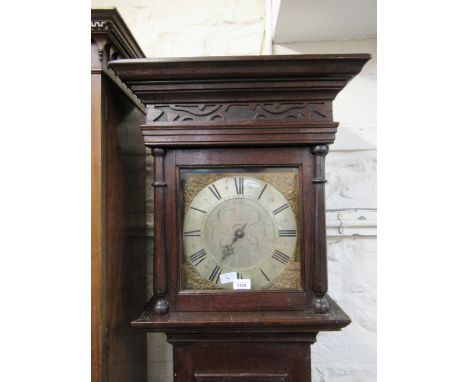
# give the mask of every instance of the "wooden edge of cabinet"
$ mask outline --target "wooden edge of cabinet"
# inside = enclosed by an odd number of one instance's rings
[[[350,78],[357,74],[365,63],[371,58],[371,54],[323,54],[321,55],[275,55],[253,56],[209,57],[168,58],[150,59],[128,59],[109,62],[109,66],[124,80],[156,80],[187,79],[191,81],[203,79],[219,79],[230,78],[237,79],[274,77],[279,78],[315,77],[320,76],[325,77],[334,76],[338,78]]]
[[[171,312],[166,315],[152,314],[150,304],[140,317],[131,323],[133,328],[156,332],[183,331],[191,331],[211,333],[219,333],[236,331],[238,333],[258,333],[275,331],[279,333],[283,332],[310,333],[321,331],[335,331],[340,330],[351,323],[349,316],[327,295],[331,310],[326,314],[316,314],[313,310],[295,311],[267,311],[245,312]]]

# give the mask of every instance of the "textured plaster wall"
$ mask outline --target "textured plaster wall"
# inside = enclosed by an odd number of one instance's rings
[[[217,56],[230,55],[248,55],[261,54],[264,35],[264,0],[199,0],[195,1],[179,0],[92,0],[92,7],[116,7],[122,16],[145,53],[147,57]]]
[[[375,39],[353,41],[336,41],[312,43],[297,43],[273,45],[273,54],[372,53],[373,59],[366,65],[361,73],[339,94],[334,102],[334,119],[340,122],[335,144],[331,146],[331,150],[327,158],[327,210],[347,211],[351,209],[357,209],[356,220],[361,216],[369,216],[376,207],[376,68],[377,56]],[[376,238],[362,229],[356,229],[360,236],[329,235],[328,239],[329,293],[352,318],[353,323],[341,332],[327,333],[323,332],[319,334],[317,343],[312,346],[312,365],[314,382],[370,382],[376,379]]]
[[[327,158],[327,210],[336,217],[344,213],[351,217],[348,223],[355,227],[351,230],[329,230],[328,246],[329,260],[329,284],[330,294],[352,318],[353,323],[341,332],[319,334],[317,343],[312,346],[313,382],[370,382],[376,380],[376,239],[372,230],[362,228],[362,219],[368,219],[376,206],[376,40],[370,40],[280,44],[273,46],[273,54],[372,53],[374,58],[366,65],[362,73],[353,80],[334,102],[334,119],[340,122],[336,141]],[[92,0],[92,7],[116,6],[148,57],[158,57],[262,54],[265,50],[264,41],[264,0],[201,0],[195,1],[173,0],[169,1],[157,0]],[[166,342],[164,334],[148,334],[148,382],[172,382],[172,347]],[[153,162],[148,154],[147,161],[147,200],[148,212],[152,209],[151,167]],[[148,244],[148,269],[152,270],[151,257],[152,242],[150,238]],[[148,274],[148,295],[151,295],[152,274]]]

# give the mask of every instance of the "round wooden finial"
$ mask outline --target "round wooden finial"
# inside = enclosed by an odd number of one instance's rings
[[[327,155],[329,151],[329,146],[327,145],[317,145],[312,147],[311,151],[313,155]]]
[[[165,154],[165,150],[160,148],[152,148],[152,155],[155,156],[164,156]]]

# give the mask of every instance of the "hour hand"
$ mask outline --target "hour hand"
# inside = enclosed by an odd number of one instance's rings
[[[233,254],[233,251],[232,244],[230,245],[224,245],[222,249],[223,256],[221,261],[222,261],[227,257]]]

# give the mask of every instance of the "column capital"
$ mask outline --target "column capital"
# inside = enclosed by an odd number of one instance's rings
[[[152,148],[151,153],[152,151],[152,155],[156,157],[157,156],[165,156],[166,153],[164,149],[158,148]]]
[[[325,145],[317,145],[312,147],[311,150],[312,154],[315,155],[327,155],[329,151],[329,145]]]

